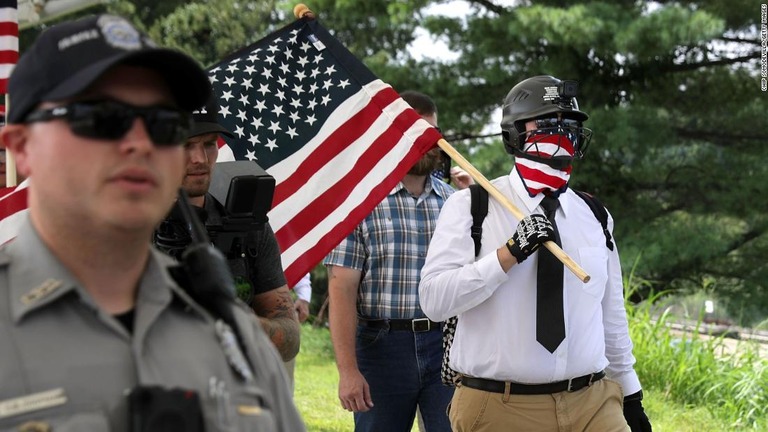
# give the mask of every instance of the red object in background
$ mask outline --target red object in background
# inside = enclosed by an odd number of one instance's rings
[[[17,0],[0,0],[0,93],[7,94],[7,82],[14,65],[17,63],[19,57],[18,38],[18,21]],[[3,116],[5,111],[3,110]]]

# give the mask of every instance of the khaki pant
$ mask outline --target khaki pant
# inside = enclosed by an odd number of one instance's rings
[[[623,397],[621,387],[617,382],[605,378],[588,387],[572,393],[566,392],[542,395],[506,395],[469,388],[459,385],[456,389],[449,410],[449,417],[453,432],[512,432],[516,431],[535,432],[630,432],[623,415]]]

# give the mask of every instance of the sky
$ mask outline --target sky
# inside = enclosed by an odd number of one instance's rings
[[[456,58],[457,56],[451,52],[445,42],[438,40],[433,40],[423,28],[416,31],[417,37],[416,41],[410,45],[409,50],[411,54],[415,59],[420,60],[425,57],[446,60],[451,60]],[[434,4],[425,9],[425,15],[441,15],[451,17],[466,17],[470,12],[470,5],[468,1],[462,0],[453,0],[444,3]],[[511,6],[521,0],[494,0],[493,3],[500,6]]]
[[[416,60],[420,60],[424,58],[433,58],[448,61],[455,59],[458,56],[450,50],[444,41],[433,39],[425,29],[418,29],[416,32],[417,36],[416,40],[409,46],[409,51]],[[425,15],[440,15],[452,17],[466,17],[470,12],[470,7],[468,2],[463,0],[454,0],[446,3],[442,3],[430,6],[425,11]],[[498,124],[501,118],[501,110],[497,108],[492,116],[491,122],[485,127],[482,133],[494,133],[498,132]],[[516,0],[497,0],[493,3],[503,6],[511,6]]]
[[[417,36],[416,40],[409,46],[409,51],[415,59],[420,60],[426,57],[447,60],[452,60],[458,57],[448,49],[447,44],[443,41],[433,39],[425,29],[418,29],[416,32]],[[426,9],[425,15],[441,15],[453,17],[464,17],[470,12],[469,5],[466,1],[460,0],[455,0],[449,2],[431,6]]]

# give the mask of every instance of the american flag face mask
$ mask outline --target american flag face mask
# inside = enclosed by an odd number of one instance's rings
[[[579,121],[567,119],[547,118],[535,120],[537,129],[520,134],[526,136],[522,153],[516,157],[516,164],[517,170],[530,196],[534,196],[544,191],[560,191],[567,185],[572,170],[571,161],[576,157],[581,157],[591,137],[591,131],[582,127]]]

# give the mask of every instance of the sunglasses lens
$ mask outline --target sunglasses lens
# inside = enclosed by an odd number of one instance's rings
[[[537,128],[541,129],[554,128],[574,128],[581,127],[581,123],[577,120],[569,119],[547,118],[542,119],[537,119],[535,120]]]
[[[111,103],[102,103],[100,104],[72,104],[70,107],[71,111],[68,117],[70,127],[73,133],[87,138],[104,139],[112,140],[121,138],[130,129],[134,115],[127,107]]]
[[[535,120],[536,126],[539,129],[546,129],[550,128],[555,127],[557,126],[558,120],[557,118],[546,118],[544,119],[539,119]]]
[[[189,117],[178,111],[157,108],[147,111],[143,117],[145,125],[152,140],[156,145],[176,145],[182,143],[187,137],[191,128],[191,121]]]

